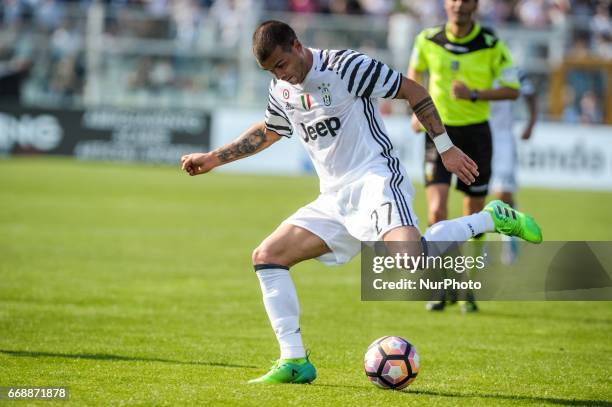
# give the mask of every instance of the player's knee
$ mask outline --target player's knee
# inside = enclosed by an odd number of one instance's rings
[[[279,253],[275,253],[275,250],[271,247],[265,244],[262,244],[253,251],[252,256],[252,265],[269,264],[283,264],[283,261]]]
[[[261,260],[264,256],[264,252],[260,245],[252,251],[252,263],[253,265],[262,264]]]

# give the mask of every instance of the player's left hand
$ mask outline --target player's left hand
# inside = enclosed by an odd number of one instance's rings
[[[452,86],[452,93],[455,98],[460,99],[470,99],[471,95],[471,91],[462,81],[454,80]]]
[[[446,169],[456,175],[463,182],[467,185],[471,185],[479,174],[477,164],[458,147],[454,146],[441,154],[442,161]]]

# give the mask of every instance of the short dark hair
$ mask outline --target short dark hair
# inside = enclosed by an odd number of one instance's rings
[[[269,20],[260,24],[254,32],[252,43],[253,52],[258,61],[262,62],[269,58],[278,45],[285,51],[290,51],[293,44],[297,37],[293,29],[287,24],[283,22],[274,20]]]

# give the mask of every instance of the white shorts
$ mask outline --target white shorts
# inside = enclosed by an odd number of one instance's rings
[[[492,173],[489,188],[491,192],[516,192],[517,188],[516,175],[516,164],[517,158],[516,143],[511,131],[503,131],[493,132],[493,140]]]
[[[344,264],[360,252],[361,241],[379,241],[386,232],[397,227],[406,225],[418,227],[417,218],[412,206],[413,189],[407,175],[398,176],[371,174],[365,176],[360,180],[347,185],[335,192],[323,193],[314,201],[300,209],[282,223],[301,227],[313,233],[322,239],[332,251],[316,259],[329,265]]]

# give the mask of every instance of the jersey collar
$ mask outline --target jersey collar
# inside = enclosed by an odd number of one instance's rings
[[[313,59],[311,68],[307,74],[302,82],[292,86],[298,89],[303,89],[308,86],[308,83],[312,80],[315,71],[316,71],[320,61],[319,52],[320,50],[312,48],[307,48],[312,54]]]
[[[469,42],[477,36],[481,29],[481,27],[479,23],[475,21],[472,29],[469,34],[463,37],[455,37],[449,29],[448,24],[445,25],[445,33],[448,40],[453,43],[460,44],[464,44]]]

